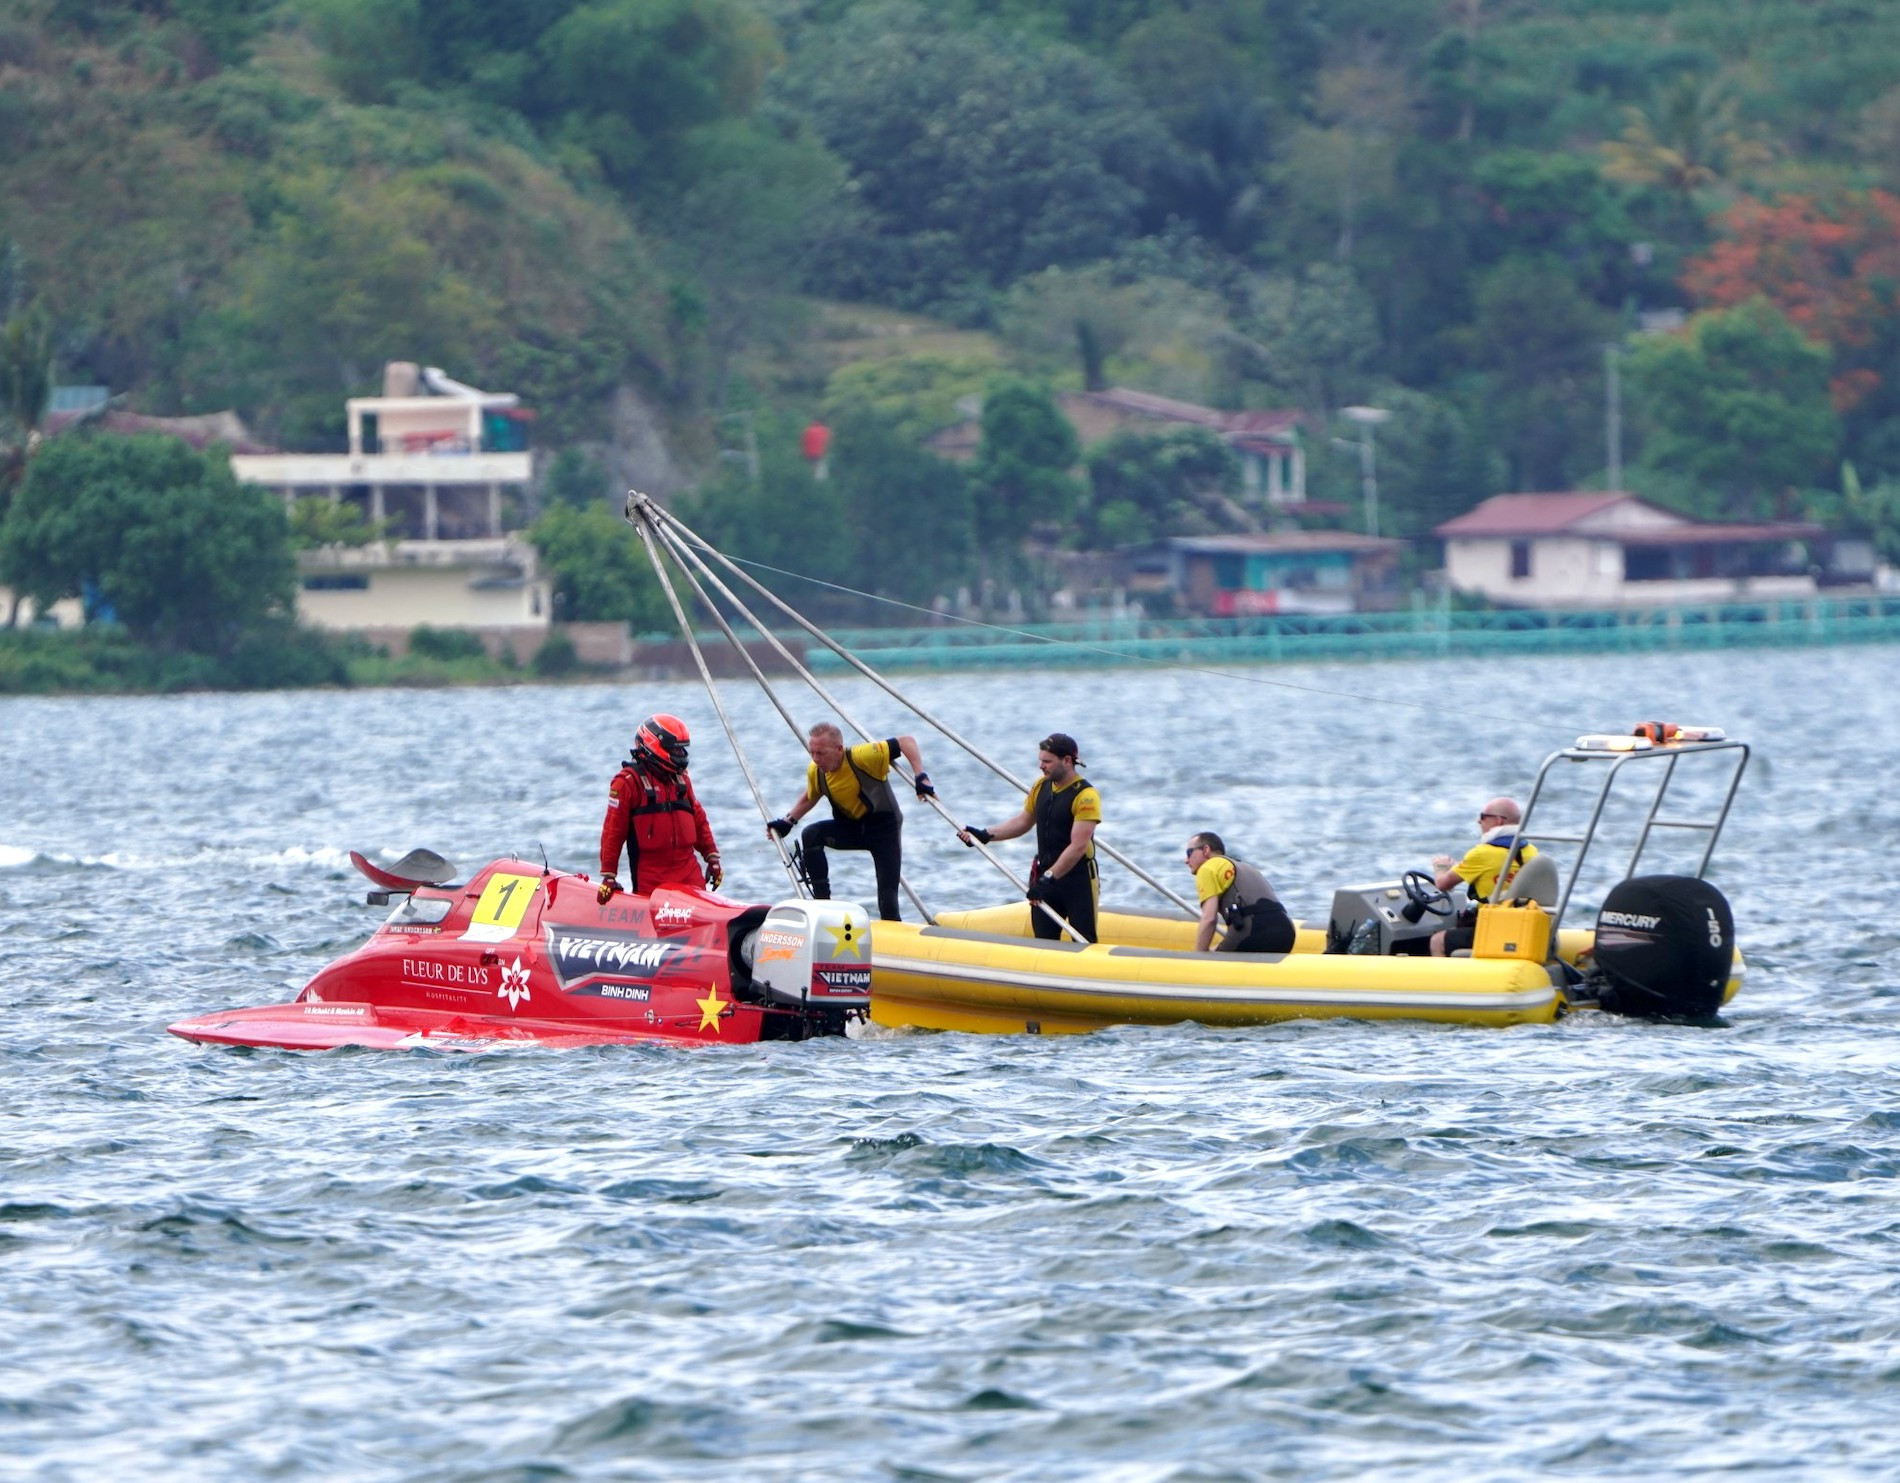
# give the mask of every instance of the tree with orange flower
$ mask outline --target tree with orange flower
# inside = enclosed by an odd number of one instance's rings
[[[1809,196],[1790,196],[1772,204],[1746,198],[1717,219],[1724,238],[1686,267],[1683,285],[1707,308],[1731,308],[1759,295],[1769,300],[1802,332],[1834,351],[1834,372],[1830,385],[1836,409],[1848,415],[1882,391],[1900,392],[1884,385],[1883,366],[1890,366],[1900,326],[1900,198],[1879,189],[1847,194],[1825,202]]]

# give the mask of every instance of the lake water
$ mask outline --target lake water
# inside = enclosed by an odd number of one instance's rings
[[[345,852],[435,847],[466,871],[507,852],[590,870],[609,776],[644,713],[682,713],[736,895],[788,894],[705,695],[691,684],[0,702],[0,1476],[57,1479],[1119,1479],[1669,1477],[1890,1478],[1900,1467],[1900,1085],[1894,1052],[1899,716],[1893,648],[1274,669],[988,675],[914,681],[921,702],[1024,776],[1047,729],[1073,731],[1103,793],[1110,837],[1180,890],[1185,835],[1210,825],[1268,870],[1296,915],[1323,915],[1333,885],[1390,876],[1469,842],[1486,796],[1526,790],[1544,755],[1579,734],[1655,717],[1724,726],[1758,745],[1711,875],[1732,899],[1750,978],[1720,1029],[1657,1027],[1594,1017],[1514,1030],[1318,1022],[1241,1031],[1138,1027],[1071,1039],[902,1034],[742,1049],[307,1055],[198,1048],[163,1033],[180,1016],[284,999],[374,924]],[[915,730],[947,803],[978,823],[1006,818],[1020,798],[860,680],[837,690],[873,731]],[[908,874],[933,909],[1001,900],[1002,884],[934,820],[912,813]],[[798,744],[757,694],[725,692],[776,814],[800,786]],[[1108,865],[1104,899],[1158,905],[1158,897]],[[864,857],[846,857],[839,889],[869,893]]]

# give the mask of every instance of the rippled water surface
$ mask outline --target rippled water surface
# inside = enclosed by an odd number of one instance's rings
[[[1046,1039],[913,1034],[746,1048],[307,1055],[198,1048],[163,1033],[180,1016],[285,998],[374,924],[345,852],[438,848],[466,871],[507,852],[589,869],[608,778],[641,714],[676,709],[695,728],[698,777],[739,895],[786,894],[705,694],[685,685],[0,702],[0,1475],[74,1479],[1111,1478],[1891,1477],[1900,1463],[1900,1077],[1894,1070],[1896,651],[1863,650],[1249,670],[1227,680],[1171,670],[917,680],[919,700],[1024,775],[1048,728],[1078,735],[1117,842],[1179,888],[1181,839],[1209,825],[1267,868],[1296,915],[1322,916],[1333,885],[1388,876],[1469,840],[1485,796],[1526,789],[1543,755],[1576,735],[1653,716],[1723,725],[1758,744],[1712,875],[1733,901],[1750,979],[1718,1030],[1591,1018],[1505,1031],[1336,1021],[1227,1032],[1185,1025]],[[914,729],[950,806],[993,823],[1019,799],[865,684],[839,690],[873,730]],[[928,818],[912,818],[908,873],[933,909],[1001,899],[986,866]],[[798,787],[796,743],[758,695],[728,696],[775,813]],[[1111,866],[1105,899],[1156,903]],[[863,857],[846,858],[839,889],[869,892]]]

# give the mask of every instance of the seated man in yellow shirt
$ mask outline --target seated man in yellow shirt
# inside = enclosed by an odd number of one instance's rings
[[[1186,846],[1186,864],[1194,873],[1201,908],[1195,950],[1243,953],[1284,953],[1292,951],[1298,933],[1269,881],[1258,868],[1227,855],[1220,836],[1208,830],[1195,835]],[[1224,922],[1227,929],[1217,949],[1212,948],[1217,919]]]
[[[1487,801],[1478,817],[1482,840],[1458,860],[1446,854],[1432,859],[1436,885],[1447,892],[1464,882],[1472,905],[1460,911],[1453,926],[1430,937],[1430,955],[1441,957],[1472,946],[1477,918],[1477,904],[1490,899],[1500,871],[1511,858],[1522,813],[1518,802],[1506,796]],[[1505,878],[1506,886],[1518,867],[1538,854],[1535,846],[1525,845],[1516,855]]]

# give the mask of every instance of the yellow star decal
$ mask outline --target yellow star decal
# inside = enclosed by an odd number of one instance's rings
[[[831,962],[847,957],[854,957],[863,960],[868,933],[859,929],[848,914],[841,926],[824,928],[834,939]]]
[[[721,1034],[720,1021],[726,1001],[720,1000],[717,985],[709,985],[707,997],[694,1001],[701,1012],[700,1032],[710,1028]]]

